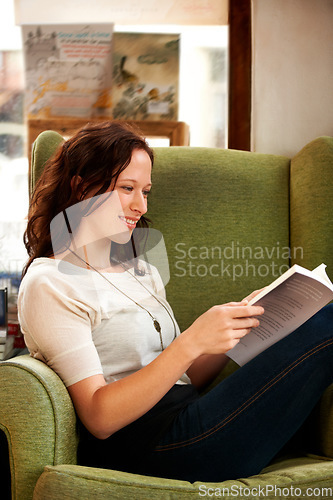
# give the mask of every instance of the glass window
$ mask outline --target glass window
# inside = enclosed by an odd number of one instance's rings
[[[24,72],[21,42],[20,29],[14,25],[14,17],[13,0],[3,0],[0,9],[0,114],[0,287],[5,286],[14,291],[17,287],[23,264],[26,260],[26,252],[22,241],[28,204],[28,161],[26,155],[26,128],[24,124]]]
[[[227,147],[227,113],[228,91],[227,85],[228,79],[228,26],[185,26],[163,25],[127,26],[115,25],[115,32],[166,33],[176,33],[180,35],[180,64],[179,87],[179,108],[178,119],[187,123],[190,128],[190,145],[206,147]]]

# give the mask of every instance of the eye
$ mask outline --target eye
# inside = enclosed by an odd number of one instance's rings
[[[145,190],[144,189],[143,194],[145,197],[149,197],[148,196],[151,190],[149,189],[150,190]]]
[[[133,189],[133,187],[129,186],[121,186],[121,190],[122,189],[126,191],[131,192]]]

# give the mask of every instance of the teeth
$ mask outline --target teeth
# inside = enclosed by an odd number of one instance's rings
[[[119,217],[127,223],[133,225],[137,224],[135,223],[137,222],[133,220],[125,217]]]

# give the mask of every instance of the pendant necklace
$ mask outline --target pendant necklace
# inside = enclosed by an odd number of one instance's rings
[[[69,248],[68,249],[73,255],[86,265],[86,268],[94,270],[96,272],[120,293],[122,294],[130,300],[140,308],[144,310],[150,317],[152,319],[153,325],[159,335],[161,348],[162,352],[164,349],[161,327],[159,321],[154,317],[150,311],[141,304],[134,299],[128,295],[113,283],[102,273],[88,262],[88,258],[85,246],[84,249],[86,260],[82,258],[75,252]],[[148,290],[146,286],[142,284],[140,280],[136,276],[131,273],[124,267],[122,263],[118,262],[124,270],[126,272],[136,280],[143,288],[147,290],[150,295],[165,309],[172,321],[174,329],[174,340],[177,335],[176,329],[175,322],[170,313],[163,303],[153,294]]]

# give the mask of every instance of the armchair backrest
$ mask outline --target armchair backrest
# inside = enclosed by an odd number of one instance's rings
[[[327,265],[327,272],[331,280],[333,280],[333,161],[333,137],[323,136],[312,141],[303,148],[291,161],[290,189],[290,220],[291,246],[303,247],[303,261],[293,258],[291,264],[298,263],[310,269],[315,267],[323,262]]]
[[[30,196],[32,192],[33,192],[37,182],[48,159],[53,155],[57,148],[64,139],[60,134],[54,131],[45,131],[41,133],[33,144],[32,148],[31,159],[31,163],[29,173],[29,190]]]

